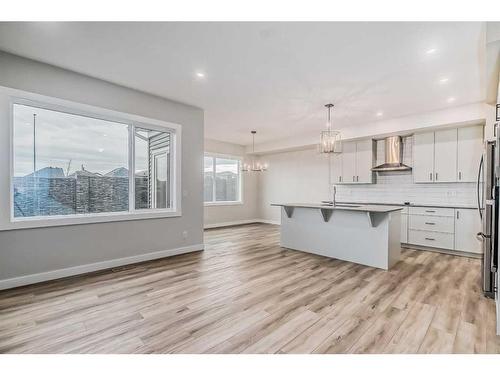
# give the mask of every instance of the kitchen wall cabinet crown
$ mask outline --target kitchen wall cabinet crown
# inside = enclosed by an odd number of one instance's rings
[[[477,176],[477,170],[482,153],[483,141],[483,126],[470,126],[470,127],[446,129],[433,132],[420,133],[414,134],[413,174],[415,183],[467,182],[474,182]]]
[[[369,184],[373,183],[373,173],[370,169],[374,167],[375,157],[373,143],[372,139],[366,139],[366,140],[343,142],[341,154],[333,154],[331,161],[331,183],[336,184]]]

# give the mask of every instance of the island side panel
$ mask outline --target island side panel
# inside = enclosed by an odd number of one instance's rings
[[[401,252],[401,211],[394,211],[389,214],[389,226],[388,251],[388,267],[390,268],[398,262],[400,258]]]
[[[389,230],[399,233],[396,228],[400,224],[397,220],[390,225],[390,213],[385,213],[376,227],[371,227],[366,212],[339,210],[334,210],[328,222],[325,222],[319,209],[296,207],[290,219],[282,209],[281,232],[281,246],[291,249],[307,252],[384,269],[388,269],[396,261],[397,253],[393,241],[390,241]],[[391,259],[390,261],[389,247],[391,247]]]

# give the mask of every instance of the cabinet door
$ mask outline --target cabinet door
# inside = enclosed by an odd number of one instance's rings
[[[356,183],[356,142],[345,142],[342,146],[342,183]]]
[[[457,182],[457,129],[448,129],[446,130],[436,131],[435,134],[434,159],[434,182]]]
[[[434,181],[434,131],[429,133],[423,133],[415,134],[414,137],[413,174],[415,183],[430,183]]]
[[[482,230],[481,220],[480,219],[477,210],[469,209],[455,209],[455,245],[454,249],[458,251],[463,251],[473,253],[482,253],[482,242],[476,238],[476,234]]]
[[[475,182],[477,179],[477,172],[483,149],[483,126],[472,126],[474,127],[459,128],[457,138],[458,138],[457,147],[457,172],[458,182]]]
[[[329,157],[331,157],[331,179],[330,183],[333,184],[339,184],[343,182],[342,179],[342,154],[333,154]]]
[[[371,169],[373,166],[373,143],[371,139],[356,142],[356,183],[372,183],[373,181],[372,177],[373,173]]]
[[[407,214],[401,213],[401,243],[408,243],[408,216]]]

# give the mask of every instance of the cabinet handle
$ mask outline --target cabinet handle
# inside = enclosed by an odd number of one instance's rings
[[[438,174],[436,171],[435,176],[435,180],[438,181]]]
[[[432,238],[427,238],[426,236],[425,240],[433,241],[436,239]]]
[[[425,212],[431,213],[435,213],[437,211],[433,210],[425,210]]]
[[[432,172],[430,172],[429,176],[429,180],[432,181]]]
[[[456,218],[459,219],[459,211],[457,210],[456,214]]]
[[[462,174],[460,170],[459,173],[459,180],[461,180]]]
[[[430,225],[435,225],[435,223],[431,222],[425,222],[425,224]]]

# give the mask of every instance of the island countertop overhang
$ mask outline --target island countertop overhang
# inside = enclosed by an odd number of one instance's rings
[[[402,210],[404,207],[398,207],[386,205],[366,205],[362,204],[356,205],[339,204],[335,205],[322,204],[308,203],[271,203],[271,206],[289,207],[298,208],[306,208],[326,210],[337,210],[354,211],[374,213],[388,213]]]

